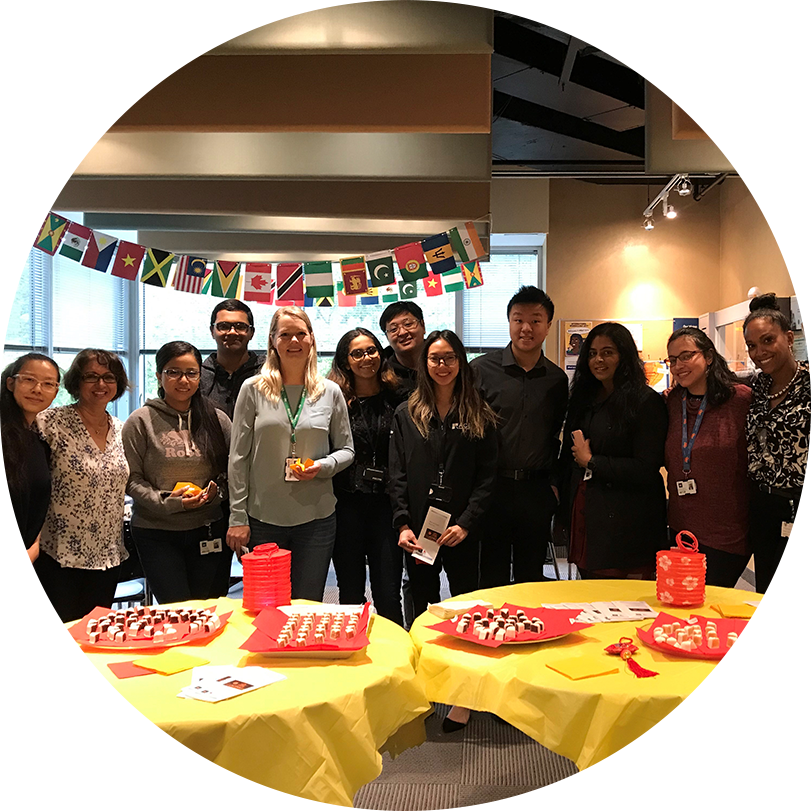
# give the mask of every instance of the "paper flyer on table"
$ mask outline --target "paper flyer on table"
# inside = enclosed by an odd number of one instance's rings
[[[450,514],[434,507],[429,507],[428,511],[417,541],[418,546],[422,548],[423,552],[412,552],[412,556],[429,564],[434,564],[440,547],[436,542],[446,530],[451,518]]]
[[[214,666],[193,668],[191,685],[182,689],[178,697],[194,699],[215,703],[246,693],[285,679],[285,675],[260,667]]]

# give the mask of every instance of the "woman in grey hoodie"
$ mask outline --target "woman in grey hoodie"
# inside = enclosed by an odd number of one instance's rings
[[[185,341],[173,341],[160,348],[155,357],[160,396],[133,412],[123,427],[122,438],[130,471],[127,492],[133,499],[132,535],[146,577],[159,603],[212,598],[220,595],[232,554],[224,542],[227,527],[222,504],[228,497],[226,477],[231,426],[229,418],[210,403],[199,390],[202,360],[199,350]]]

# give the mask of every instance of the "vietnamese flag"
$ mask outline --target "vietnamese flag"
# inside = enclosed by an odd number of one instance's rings
[[[433,275],[427,278],[422,279],[425,291],[428,296],[435,296],[443,294],[443,289],[440,275],[433,276]]]
[[[121,241],[111,271],[111,275],[131,280],[135,280],[141,267],[141,264],[146,251],[144,247],[130,243],[125,241]]]

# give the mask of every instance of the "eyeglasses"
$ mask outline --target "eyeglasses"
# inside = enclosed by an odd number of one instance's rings
[[[448,367],[455,366],[458,362],[458,358],[456,354],[448,354],[444,355],[431,355],[427,356],[428,366],[437,367],[443,362]]]
[[[392,336],[397,334],[402,329],[408,331],[412,330],[419,322],[415,319],[409,319],[398,324],[387,327],[385,331],[387,335]]]
[[[102,375],[95,373],[86,373],[81,376],[82,383],[87,383],[96,384],[100,381],[102,381],[106,384],[117,384],[117,377],[112,373],[106,373]]]
[[[233,330],[240,334],[246,334],[251,329],[250,325],[244,322],[218,322],[213,325],[216,331],[222,334],[226,334],[232,330]]]
[[[360,360],[367,356],[374,359],[378,354],[378,349],[374,346],[370,346],[366,348],[358,348],[348,353],[350,357],[356,360]]]
[[[31,376],[18,374],[12,376],[22,388],[34,390],[38,384],[44,392],[52,394],[58,391],[60,383],[51,381],[43,381]]]
[[[670,367],[674,366],[678,362],[687,363],[698,354],[702,354],[700,350],[696,350],[692,351],[686,351],[681,353],[677,356],[669,356],[665,359],[665,363]]]
[[[178,380],[184,376],[190,381],[195,381],[199,379],[201,374],[200,370],[182,370],[174,368],[168,368],[163,370],[163,374],[170,380]]]

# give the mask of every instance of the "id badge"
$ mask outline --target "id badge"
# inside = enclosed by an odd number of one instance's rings
[[[295,477],[290,467],[295,463],[300,463],[300,459],[295,457],[288,457],[285,459],[284,480],[290,482],[299,482],[300,480]]]
[[[593,476],[593,470],[587,468],[584,470],[583,481],[587,481],[591,479]]]
[[[694,479],[689,479],[681,481],[677,481],[677,492],[678,496],[693,495],[697,493],[696,483]]]
[[[449,503],[452,496],[452,491],[450,487],[444,486],[437,484],[432,484],[429,488],[429,498],[433,501],[441,503]]]
[[[795,524],[790,521],[784,521],[780,526],[780,535],[785,538],[790,538],[796,541],[801,541],[803,538],[803,524]]]
[[[214,538],[201,541],[200,544],[200,554],[203,555],[222,551],[222,538]]]

